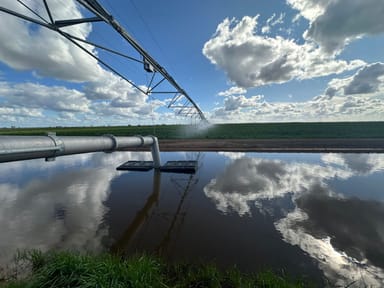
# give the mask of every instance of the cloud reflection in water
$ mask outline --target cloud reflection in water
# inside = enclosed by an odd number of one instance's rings
[[[325,154],[321,157],[323,164],[313,164],[254,158],[238,158],[231,156],[232,161],[221,174],[207,184],[204,189],[205,195],[214,202],[218,210],[224,213],[236,212],[241,216],[251,214],[252,206],[264,212],[270,211],[267,200],[272,200],[291,195],[294,206],[293,211],[283,213],[281,218],[275,217],[275,227],[281,233],[284,240],[293,245],[297,245],[312,257],[317,260],[326,277],[332,281],[332,285],[347,285],[356,280],[353,287],[359,287],[363,285],[378,287],[384,282],[384,254],[381,249],[384,245],[384,203],[376,201],[366,201],[355,198],[348,198],[331,190],[328,184],[328,180],[337,179],[347,180],[357,175],[367,175],[384,170],[384,155],[364,154]]]
[[[321,158],[324,163],[331,165],[336,165],[341,167],[346,170],[352,171],[356,175],[367,175],[372,174],[376,172],[384,171],[384,156],[381,154],[337,154],[331,153],[329,154],[323,154]]]
[[[151,160],[151,153],[125,152],[111,154],[97,153],[63,157],[58,158],[54,163],[46,163],[40,160],[6,163],[0,165],[1,178],[0,183],[0,225],[1,229],[0,240],[0,266],[9,263],[17,249],[34,248],[44,251],[52,249],[68,249],[92,251],[100,251],[102,247],[102,239],[108,232],[108,227],[103,227],[102,222],[106,209],[104,203],[110,192],[111,180],[122,173],[115,170],[115,167],[128,159]],[[7,178],[20,178],[25,174],[35,175],[26,181],[15,181],[7,182]]]

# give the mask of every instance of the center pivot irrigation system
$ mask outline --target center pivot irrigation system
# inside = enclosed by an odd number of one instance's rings
[[[119,76],[145,95],[164,94],[172,95],[172,98],[167,107],[174,110],[177,115],[191,117],[206,122],[207,121],[202,111],[188,94],[160,64],[141,47],[138,43],[114,18],[104,7],[95,0],[76,0],[78,4],[85,8],[93,16],[75,19],[58,20],[54,18],[48,2],[48,0],[41,0],[46,10],[46,16],[34,10],[21,0],[16,0],[30,16],[4,7],[0,5],[0,11],[17,17],[32,23],[42,26],[58,33],[71,42],[108,69]],[[120,52],[76,36],[62,30],[62,28],[74,25],[92,22],[103,22],[109,25],[127,41],[139,54],[136,58]],[[116,69],[86,48],[86,44],[98,48],[131,61],[142,63],[144,71],[151,74],[149,83],[145,88],[139,86],[129,79]],[[172,89],[163,90],[161,84],[166,81]]]
[[[135,41],[113,17],[95,0],[76,0],[78,4],[85,8],[92,17],[86,17],[78,19],[54,19],[48,0],[41,0],[41,9],[37,12],[21,0],[14,0],[21,5],[21,11],[15,11],[0,5],[0,12],[14,16],[34,24],[42,26],[58,33],[111,71],[119,76],[145,95],[160,94],[168,94],[173,96],[167,107],[174,109],[178,115],[195,118],[204,123],[208,123],[202,111],[187,93],[178,84],[168,72]],[[53,133],[46,136],[0,136],[0,162],[5,162],[41,158],[51,161],[60,156],[101,151],[110,152],[143,146],[151,148],[153,161],[141,164],[136,161],[127,161],[124,170],[131,170],[153,168],[163,171],[194,171],[197,164],[193,161],[170,161],[161,167],[160,153],[157,138],[153,136],[118,137],[107,135],[95,137],[79,136],[57,136]],[[103,22],[109,25],[127,41],[138,54],[138,59],[68,33],[61,28],[91,22]],[[87,48],[89,45],[143,65],[143,70],[151,75],[149,83],[145,88],[134,83],[111,65]],[[166,91],[161,83],[168,83]]]

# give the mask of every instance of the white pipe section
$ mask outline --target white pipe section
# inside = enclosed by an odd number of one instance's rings
[[[153,157],[154,167],[155,169],[159,169],[161,165],[160,155],[160,151],[158,143],[158,139],[156,137],[152,136],[151,136],[153,139],[153,144],[151,145],[152,159]]]
[[[103,151],[104,152],[111,152],[128,148],[137,147],[146,147],[151,146],[151,148],[155,168],[160,168],[160,154],[157,137],[151,136],[116,137],[112,135],[96,136],[57,136],[54,134],[49,134],[46,136],[0,136],[0,162],[6,162],[23,160],[41,158],[45,158],[47,161],[56,159],[55,157],[74,154],[86,153]]]

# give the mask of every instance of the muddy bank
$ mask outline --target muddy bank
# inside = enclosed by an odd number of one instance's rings
[[[160,150],[163,151],[222,151],[243,152],[247,151],[252,152],[328,152],[361,153],[384,153],[384,138],[373,139],[185,139],[159,140]]]

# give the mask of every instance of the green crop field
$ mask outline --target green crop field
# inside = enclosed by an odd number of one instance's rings
[[[192,125],[167,125],[145,126],[114,126],[92,127],[57,127],[35,128],[6,128],[0,129],[0,135],[43,135],[49,132],[55,132],[59,135],[64,136],[74,136],[81,135],[88,136],[108,134],[119,136],[148,135],[154,135],[161,139],[186,139],[190,138],[219,139],[257,139],[300,138],[384,138],[384,122],[336,122],[326,123],[323,122],[319,123],[257,123],[235,124],[215,124],[203,129],[200,127]]]

